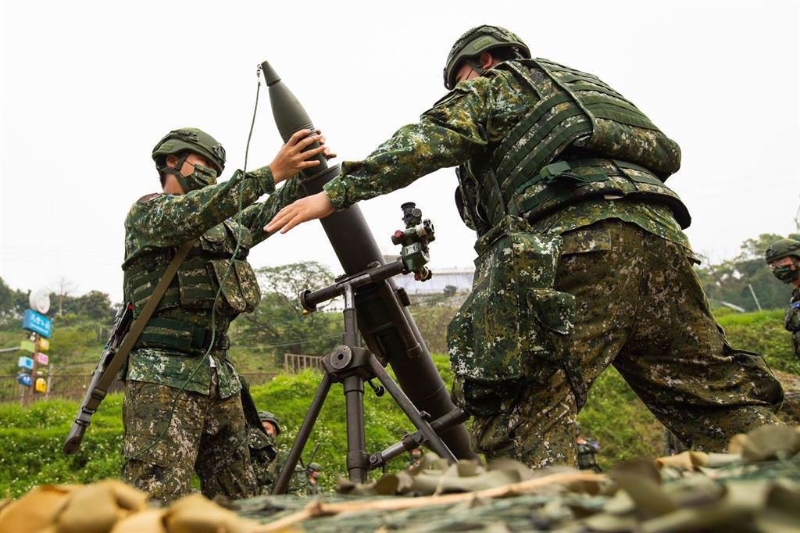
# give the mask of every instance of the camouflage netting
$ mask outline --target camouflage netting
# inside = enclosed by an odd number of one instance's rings
[[[512,461],[496,462],[485,468],[469,461],[450,466],[430,453],[419,466],[402,473],[387,475],[368,485],[354,485],[342,480],[339,494],[325,495],[310,501],[291,496],[267,496],[217,504],[195,494],[162,509],[147,506],[145,494],[111,479],[87,486],[44,486],[36,489],[19,499],[0,503],[0,531],[20,533],[76,533],[179,532],[262,533],[274,531],[485,531],[642,532],[651,533],[679,531],[746,532],[796,532],[800,523],[800,427],[766,426],[731,440],[731,454],[709,454],[691,451],[653,461],[633,461],[616,466],[606,475],[568,469],[556,469],[534,472]]]

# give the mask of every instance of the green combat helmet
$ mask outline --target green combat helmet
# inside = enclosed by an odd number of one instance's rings
[[[800,259],[800,242],[792,239],[780,239],[768,247],[765,253],[765,261],[769,264],[776,260],[789,256],[793,256]]]
[[[483,25],[471,29],[462,35],[454,44],[449,54],[443,71],[444,85],[448,90],[452,90],[456,84],[456,74],[463,61],[479,56],[483,52],[498,48],[511,48],[519,58],[531,58],[529,47],[512,32],[502,27],[487,25]]]
[[[224,169],[226,161],[226,153],[221,144],[210,135],[197,128],[183,128],[170,131],[156,144],[152,152],[152,157],[159,172],[164,166],[164,161],[167,155],[188,151],[194,152],[204,157],[214,166],[216,171],[221,174]]]
[[[310,473],[310,471],[314,471],[321,472],[322,468],[320,464],[316,462],[313,462],[308,465],[307,469]]]
[[[273,413],[266,411],[260,411],[258,414],[259,418],[262,422],[266,421],[271,423],[275,428],[276,433],[276,437],[281,434],[281,429],[277,417]]]

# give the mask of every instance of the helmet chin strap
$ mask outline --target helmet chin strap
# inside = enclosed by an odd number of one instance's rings
[[[482,67],[478,59],[474,58],[469,59],[464,62],[474,71],[479,75],[477,76],[482,76],[488,71]]]
[[[189,184],[181,173],[182,166],[186,161],[190,153],[184,153],[178,160],[175,167],[170,167],[165,165],[160,171],[175,176],[185,194],[191,190]]]

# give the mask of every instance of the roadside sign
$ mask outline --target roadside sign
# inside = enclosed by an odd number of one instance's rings
[[[20,350],[30,353],[34,353],[36,351],[34,342],[26,340],[21,342],[20,346]]]
[[[37,333],[43,337],[48,338],[51,336],[52,330],[52,321],[47,317],[35,311],[29,309],[25,311],[23,319],[23,329],[25,329]]]
[[[32,379],[31,375],[27,374],[19,374],[17,378],[18,382],[22,385],[30,387],[32,383]]]
[[[23,369],[32,370],[34,366],[34,362],[32,358],[24,356],[23,356],[19,358],[18,363],[18,367]]]
[[[49,350],[50,346],[50,344],[49,340],[44,338],[40,338],[39,341],[39,350],[41,351],[45,351]]]
[[[34,360],[39,364],[44,365],[48,365],[49,361],[49,357],[45,354],[41,353],[38,353],[34,354]]]
[[[47,389],[47,383],[45,379],[41,377],[40,377],[36,379],[35,384],[35,392],[43,394],[46,393]]]

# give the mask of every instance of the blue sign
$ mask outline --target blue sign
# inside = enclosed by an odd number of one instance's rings
[[[35,311],[29,309],[25,311],[23,319],[23,329],[25,329],[37,333],[43,337],[48,338],[51,336],[52,330],[52,321],[47,317]]]
[[[19,374],[17,378],[19,383],[22,385],[27,386],[31,386],[32,382],[32,378],[30,374]]]
[[[19,358],[18,363],[18,367],[29,370],[32,370],[34,366],[34,362],[32,358],[23,356]]]

